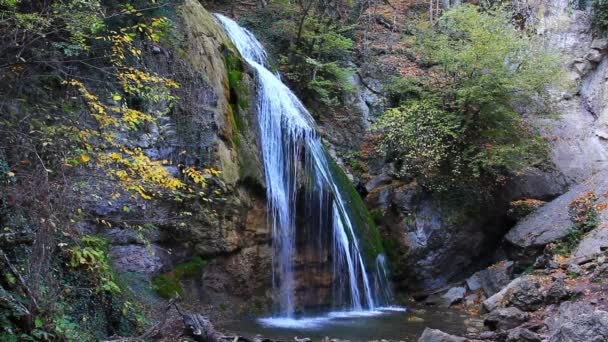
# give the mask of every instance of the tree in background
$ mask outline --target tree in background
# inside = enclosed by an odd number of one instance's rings
[[[547,113],[548,87],[559,81],[560,63],[557,57],[547,51],[541,41],[515,28],[508,12],[502,9],[485,9],[466,4],[447,11],[434,25],[422,21],[413,42],[420,63],[429,67],[427,76],[421,80],[401,79],[393,86],[393,93],[402,94],[400,107],[387,111],[376,126],[385,132],[382,149],[387,156],[399,164],[402,176],[413,177],[430,190],[438,192],[469,188],[476,194],[490,192],[503,182],[508,175],[525,167],[542,165],[546,159],[546,144],[521,115],[522,110],[538,114]]]

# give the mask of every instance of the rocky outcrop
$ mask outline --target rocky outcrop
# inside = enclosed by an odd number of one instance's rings
[[[573,222],[570,216],[570,206],[573,201],[591,191],[597,194],[605,194],[608,190],[608,174],[605,172],[601,172],[586,181],[574,187],[566,193],[556,199],[541,207],[538,210],[517,223],[515,227],[509,231],[505,237],[505,240],[514,246],[520,251],[530,252],[541,249],[547,244],[562,239],[573,226]],[[602,204],[606,199],[602,197],[600,200]],[[586,243],[586,247],[592,243]],[[583,253],[582,248],[580,253]]]
[[[469,341],[468,339],[448,334],[437,329],[426,328],[421,336],[418,340],[418,342],[465,342]]]
[[[559,307],[555,316],[550,316],[546,321],[550,334],[550,342],[556,342],[593,341],[603,341],[608,340],[608,311],[597,308],[590,304],[582,302],[564,302]]]

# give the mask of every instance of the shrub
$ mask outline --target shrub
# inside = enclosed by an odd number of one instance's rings
[[[381,147],[387,157],[401,163],[402,174],[416,178],[426,187],[434,191],[461,189],[471,192],[476,196],[490,192],[503,183],[508,175],[528,166],[541,166],[546,162],[547,144],[522,117],[519,110],[524,106],[527,112],[541,114],[549,112],[547,88],[559,82],[560,63],[556,56],[543,49],[541,42],[516,29],[511,23],[509,13],[501,9],[480,9],[472,5],[463,5],[445,13],[435,25],[421,22],[413,44],[422,64],[430,66],[429,74],[417,82],[411,79],[402,79],[389,88],[393,98],[401,103],[398,108],[388,110],[379,121],[378,127],[384,131],[384,142]]]

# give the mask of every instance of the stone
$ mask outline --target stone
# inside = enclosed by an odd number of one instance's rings
[[[466,289],[463,287],[454,287],[449,289],[446,293],[442,295],[442,298],[445,304],[448,306],[461,302],[464,298],[466,293]]]
[[[574,263],[569,263],[566,270],[568,274],[572,274],[577,276],[581,274],[582,273],[582,269],[581,268],[578,264]]]
[[[391,183],[392,179],[389,175],[385,173],[381,173],[381,174],[374,177],[369,181],[365,184],[365,187],[366,191],[370,192],[375,189],[383,185],[386,185]]]
[[[509,342],[540,342],[541,340],[540,335],[533,332],[524,328],[518,327],[509,331],[506,341]]]
[[[600,51],[593,49],[592,49],[585,55],[585,59],[589,61],[594,63],[598,63],[602,60],[603,56],[603,55]]]
[[[608,248],[608,226],[602,226],[595,229],[589,233],[582,239],[574,250],[572,254],[572,259],[576,262],[580,264],[594,259],[598,254],[602,253],[604,249]]]
[[[498,292],[484,301],[483,304],[484,309],[488,312],[490,312],[500,307],[502,307],[507,300],[508,295],[517,284],[525,279],[521,277],[515,279],[502,289]]]
[[[492,265],[486,269],[476,273],[480,279],[481,285],[483,289],[487,296],[491,296],[500,291],[504,287],[511,281],[511,276],[513,269],[513,261],[502,261],[498,263],[493,265]]]
[[[505,236],[505,240],[517,248],[526,249],[539,249],[548,243],[556,241],[565,237],[572,226],[572,222],[569,215],[569,206],[572,201],[590,191],[595,191],[596,194],[601,194],[608,191],[608,172],[601,172],[592,177],[585,182],[575,186],[569,191],[541,207],[536,211],[517,223]]]
[[[551,342],[608,341],[608,312],[603,310],[596,309],[593,305],[583,302],[565,302],[560,305],[556,314],[550,316],[545,320],[549,333]]]
[[[608,48],[608,39],[602,38],[600,39],[594,39],[591,44],[591,48],[594,49],[600,50],[604,50]]]
[[[581,60],[583,61],[578,61],[573,64],[573,68],[579,75],[583,76],[587,74],[593,68],[590,62],[586,60]]]
[[[109,254],[113,264],[117,271],[122,272],[133,272],[154,275],[160,273],[165,266],[170,264],[170,257],[166,250],[153,244],[151,247],[139,245],[115,246],[110,248]]]
[[[418,342],[465,342],[469,341],[468,339],[448,334],[440,330],[436,329],[431,329],[427,327],[423,332],[422,336],[418,340]]]
[[[532,278],[528,278],[522,280],[512,287],[510,295],[508,299],[513,306],[525,311],[536,311],[544,302],[540,289],[541,286],[539,282]]]
[[[492,330],[507,330],[512,329],[522,324],[528,320],[529,316],[528,314],[515,307],[508,307],[506,308],[500,308],[493,311],[486,317],[484,321],[484,325],[488,326]]]
[[[465,282],[466,282],[467,288],[471,291],[476,291],[482,287],[481,279],[480,278],[479,273],[474,273],[471,277],[467,278]]]
[[[565,284],[564,279],[556,279],[547,290],[545,297],[545,301],[550,304],[555,304],[559,303],[570,296],[570,291],[566,288]]]

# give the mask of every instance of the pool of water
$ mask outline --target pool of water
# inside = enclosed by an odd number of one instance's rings
[[[445,308],[427,307],[389,307],[371,311],[344,311],[332,312],[311,316],[305,316],[292,319],[276,317],[250,318],[228,322],[221,326],[224,331],[251,338],[257,335],[272,339],[288,339],[308,337],[314,341],[318,341],[326,337],[356,341],[367,341],[384,339],[398,341],[416,341],[426,327],[443,330],[448,333],[461,335],[465,332],[464,321],[467,315],[461,312]]]

